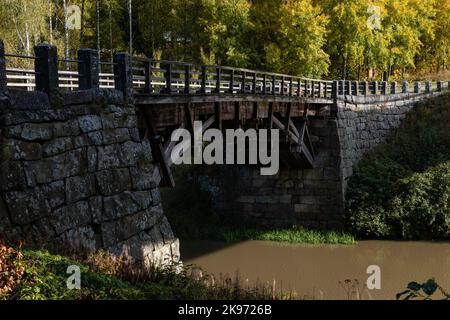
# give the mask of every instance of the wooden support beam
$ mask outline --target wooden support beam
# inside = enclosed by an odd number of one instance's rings
[[[234,105],[234,114],[235,128],[240,128],[241,126],[240,109],[240,102],[235,102]]]
[[[270,131],[273,127],[273,102],[269,102],[268,111],[268,116],[267,121],[268,119],[267,127]]]
[[[185,103],[184,105],[184,109],[186,125],[187,130],[193,135],[194,131],[194,113],[190,103]]]
[[[214,113],[215,125],[217,129],[222,130],[222,112],[221,103],[219,102],[215,102],[214,105]]]
[[[258,102],[254,101],[256,102],[253,102],[252,109],[252,119],[257,120],[258,118]]]
[[[293,103],[287,103],[286,110],[285,119],[284,123],[287,133],[286,131],[286,135],[289,131],[289,128],[291,120],[292,104]]]
[[[170,169],[170,165],[165,155],[162,143],[162,138],[158,134],[152,120],[151,111],[148,107],[143,107],[142,112],[147,130],[146,137],[149,139],[153,155],[153,159],[157,162],[161,172],[161,181],[160,186],[165,187],[169,187],[173,188],[175,186],[175,182],[172,174]]]

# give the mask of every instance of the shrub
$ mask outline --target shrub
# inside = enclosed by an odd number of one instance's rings
[[[355,174],[351,178],[348,185],[346,209],[347,222],[351,230],[359,236],[364,237],[407,239],[450,239],[450,161],[450,96],[445,96],[429,102],[425,105],[418,105],[408,115],[404,122],[386,143],[380,146],[364,158],[355,170]]]
[[[14,290],[18,283],[21,279],[25,271],[23,259],[23,255],[18,251],[0,242],[0,296],[5,295]]]

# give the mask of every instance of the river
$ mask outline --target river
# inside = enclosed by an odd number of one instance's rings
[[[184,264],[194,264],[218,278],[222,275],[233,277],[238,273],[242,280],[251,283],[275,283],[276,288],[285,291],[295,292],[298,298],[317,299],[395,299],[396,293],[403,291],[410,281],[422,282],[433,277],[441,286],[450,291],[450,243],[378,241],[361,241],[354,245],[304,245],[257,241],[247,241],[232,244],[208,241],[181,241],[181,253]],[[369,265],[380,266],[381,289],[369,290],[364,286],[370,274],[366,274]],[[341,283],[348,279],[353,281],[350,283]]]

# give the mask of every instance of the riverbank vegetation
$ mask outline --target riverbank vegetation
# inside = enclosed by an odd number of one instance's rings
[[[179,238],[183,240],[213,240],[229,242],[252,240],[270,241],[294,243],[315,244],[355,244],[355,238],[348,233],[330,230],[309,230],[305,228],[295,226],[288,228],[267,227],[248,224],[218,215],[214,210],[212,202],[211,194],[203,189],[197,179],[191,179],[187,177],[187,172],[193,168],[183,166],[174,168],[177,183],[177,187],[173,189],[162,189],[163,204],[165,213],[169,220],[173,229]]]
[[[23,249],[6,245],[0,242],[0,300],[77,300],[86,299],[90,300],[117,299],[228,299],[294,299],[294,293],[283,293],[271,284],[261,284],[247,285],[238,277],[229,277],[213,278],[202,271],[192,267],[184,267],[180,265],[169,268],[159,269],[155,268],[145,269],[139,265],[131,264],[128,259],[114,257],[104,252],[98,252],[94,254],[76,255],[70,253],[69,257],[52,254],[45,250]],[[80,289],[69,290],[67,286],[67,279],[71,274],[67,274],[67,268],[74,265],[79,266],[81,273],[81,284]]]
[[[347,217],[350,229],[360,237],[418,240],[422,239],[435,240],[450,239],[450,94],[442,97],[422,103],[409,113],[403,123],[386,143],[378,147],[361,161],[349,183],[347,198]]]
[[[415,78],[418,72],[438,74],[450,66],[450,43],[447,38],[450,31],[450,0],[374,0],[369,2],[365,0],[220,0],[133,0],[131,16],[128,9],[128,0],[73,0],[69,2],[64,0],[3,0],[0,9],[0,38],[5,39],[7,52],[31,55],[35,43],[45,42],[57,45],[62,53],[74,58],[79,47],[101,48],[103,61],[111,59],[112,51],[131,51],[135,55],[144,55],[154,59],[176,60],[259,69],[308,77],[321,77],[350,79],[398,79]],[[71,5],[67,18],[71,22],[77,22],[77,12],[72,5],[78,6],[81,18],[77,27],[66,28],[64,6]]]

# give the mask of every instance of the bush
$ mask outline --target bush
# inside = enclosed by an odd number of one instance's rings
[[[0,296],[5,295],[14,290],[23,276],[25,269],[24,267],[23,256],[20,252],[0,242]]]
[[[350,229],[360,237],[390,238],[401,239],[450,239],[450,129],[450,98],[447,96],[430,101],[426,106],[420,105],[410,112],[402,125],[385,144],[377,148],[362,160],[349,182],[347,197],[346,215]]]

